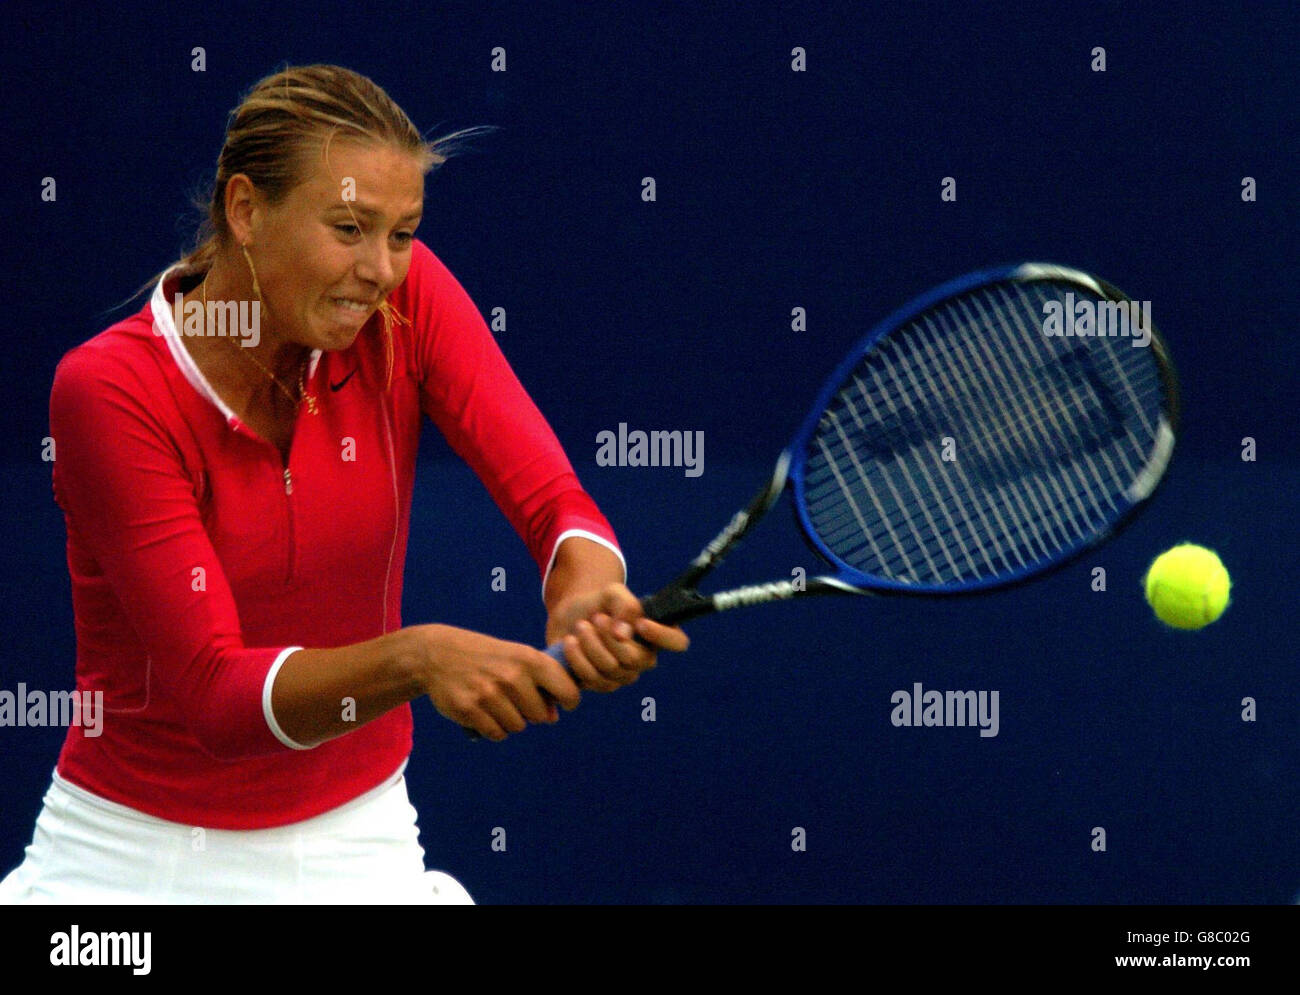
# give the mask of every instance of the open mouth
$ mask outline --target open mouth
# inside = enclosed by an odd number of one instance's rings
[[[366,314],[371,310],[372,305],[366,302],[343,298],[333,298],[332,301],[335,306],[346,312],[354,314]]]

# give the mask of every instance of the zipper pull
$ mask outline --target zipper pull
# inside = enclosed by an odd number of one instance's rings
[[[288,467],[286,467],[283,472],[285,484],[285,491],[287,495],[292,495],[292,482],[291,473]]]

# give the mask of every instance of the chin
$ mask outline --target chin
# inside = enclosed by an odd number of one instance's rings
[[[346,349],[354,343],[365,325],[354,328],[345,328],[336,326],[316,329],[316,334],[311,336],[314,347],[327,351],[337,351]]]
[[[350,333],[337,333],[327,336],[321,337],[316,346],[324,351],[342,351],[351,347],[358,337],[359,331]]]

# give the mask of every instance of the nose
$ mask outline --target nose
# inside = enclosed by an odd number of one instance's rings
[[[392,256],[383,237],[365,239],[365,248],[356,265],[356,271],[359,279],[378,285],[381,294],[385,294],[392,289],[395,272]]]

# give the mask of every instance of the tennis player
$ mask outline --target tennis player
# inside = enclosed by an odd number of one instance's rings
[[[549,426],[517,380],[465,290],[414,233],[421,219],[425,175],[448,158],[464,131],[429,144],[378,85],[344,68],[320,65],[287,69],[257,83],[230,119],[201,244],[159,276],[148,306],[65,355],[56,371],[50,403],[54,495],[65,515],[77,641],[77,688],[105,695],[101,735],[70,727],[24,862],[0,883],[0,899],[10,902],[306,902],[469,903],[470,895],[451,875],[427,870],[403,776],[412,744],[412,700],[428,695],[441,714],[495,741],[578,706],[582,688],[614,691],[656,663],[656,649],[685,650],[686,634],[643,618],[612,529],[580,484]],[[577,683],[539,649],[442,624],[401,625],[400,606],[419,434],[426,414],[478,475],[539,564],[549,642],[561,638]]]

